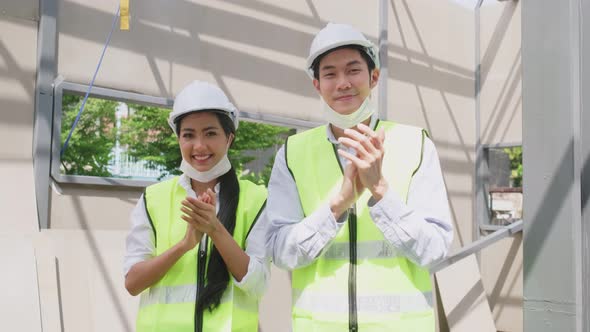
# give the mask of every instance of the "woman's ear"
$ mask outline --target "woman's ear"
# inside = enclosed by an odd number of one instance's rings
[[[230,133],[228,137],[228,150],[229,148],[232,144],[235,137],[234,133]]]

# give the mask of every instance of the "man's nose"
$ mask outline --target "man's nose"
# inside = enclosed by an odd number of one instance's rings
[[[337,83],[339,84],[337,86],[339,90],[345,90],[350,88],[351,86],[351,85],[350,81],[346,75],[339,75]]]

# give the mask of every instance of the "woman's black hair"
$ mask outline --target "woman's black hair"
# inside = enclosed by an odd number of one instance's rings
[[[229,283],[230,278],[228,269],[224,261],[216,247],[212,244],[206,275],[206,284],[201,294],[198,294],[197,303],[197,310],[201,312],[208,308],[211,311],[217,307],[220,303],[221,298]],[[233,235],[236,221],[236,212],[238,204],[240,191],[238,179],[233,165],[230,171],[219,177],[220,188],[219,197],[219,211],[217,216],[229,233]],[[216,110],[205,110],[214,113],[217,117],[226,136],[232,134],[235,136],[236,129],[232,120],[225,112]],[[177,133],[180,132],[181,121],[187,115],[183,115],[176,120]]]
[[[334,51],[346,48],[358,50],[361,56],[365,61],[368,67],[369,74],[373,70],[374,70],[376,66],[374,61],[369,55],[366,48],[359,45],[352,44],[348,45],[345,45],[334,48],[327,51],[315,58],[311,66],[313,73],[315,79],[319,80],[319,66],[321,61],[325,56]]]

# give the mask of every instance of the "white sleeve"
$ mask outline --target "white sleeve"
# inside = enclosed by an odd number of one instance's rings
[[[311,264],[317,258],[321,252],[333,239],[342,226],[343,222],[337,222],[330,210],[328,202],[323,204],[309,216],[304,218],[298,191],[294,180],[286,164],[284,146],[277,153],[268,187],[268,198],[266,211],[267,215],[266,223],[268,223],[267,246],[271,251],[274,264],[282,268],[290,270]]]
[[[142,195],[133,210],[130,216],[131,225],[131,229],[126,239],[126,251],[123,264],[123,268],[124,276],[126,276],[132,266],[139,262],[152,258],[155,254],[155,241],[154,232],[145,208],[144,200]]]
[[[270,277],[270,257],[267,253],[266,244],[265,246],[267,227],[268,224],[265,220],[267,212],[263,211],[255,223],[250,232],[246,241],[246,253],[250,258],[247,272],[240,282],[232,278],[235,285],[252,296],[259,298],[264,294]]]
[[[405,204],[394,190],[390,189],[380,201],[375,203],[371,198],[369,202],[371,216],[388,241],[401,253],[420,266],[426,266],[445,257],[449,249],[453,236],[453,229],[447,195],[438,157],[435,147],[431,140],[426,138],[424,144],[423,159],[420,167],[412,179],[408,193],[407,204]]]

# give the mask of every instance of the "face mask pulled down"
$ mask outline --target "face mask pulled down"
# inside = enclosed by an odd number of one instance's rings
[[[228,172],[231,168],[231,164],[226,153],[218,163],[209,170],[202,172],[195,169],[191,164],[187,162],[183,159],[180,166],[180,170],[185,174],[191,178],[199,182],[207,183],[221,176]]]
[[[324,110],[325,120],[329,123],[337,127],[342,129],[346,129],[351,128],[366,120],[375,112],[375,108],[371,100],[370,94],[363,102],[357,110],[350,114],[344,115],[339,113],[334,110],[322,99],[322,105]]]

